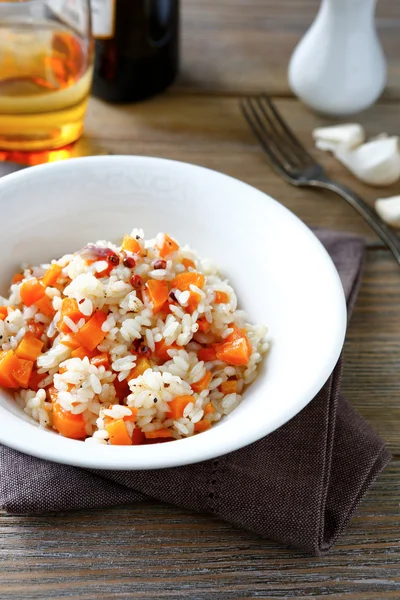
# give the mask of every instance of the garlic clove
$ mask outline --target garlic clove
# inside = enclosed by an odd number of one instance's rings
[[[400,177],[400,162],[399,139],[396,135],[391,137],[376,139],[363,144],[354,150],[350,150],[341,146],[337,148],[334,152],[335,157],[355,175],[359,179],[364,182],[373,186],[383,186],[390,185],[397,181]]]
[[[317,128],[313,130],[312,135],[316,143],[316,148],[323,150],[334,151],[338,146],[342,146],[348,149],[354,149],[365,141],[365,132],[361,124],[351,123],[349,124],[344,124],[327,127]]]
[[[377,199],[375,203],[375,209],[376,211],[382,219],[384,221],[388,224],[394,227],[400,228],[400,196],[392,196],[394,197],[383,198]]]

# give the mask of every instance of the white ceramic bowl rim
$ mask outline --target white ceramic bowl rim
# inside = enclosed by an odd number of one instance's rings
[[[267,423],[261,419],[254,421],[254,427],[245,431],[235,430],[238,435],[225,436],[223,422],[210,430],[190,438],[160,444],[129,447],[94,445],[67,439],[41,429],[21,419],[19,427],[20,435],[15,436],[15,428],[9,426],[8,420],[17,418],[4,405],[0,405],[0,442],[22,452],[52,461],[95,469],[150,469],[172,467],[208,460],[235,450],[254,442],[275,430],[293,417],[308,404],[328,379],[338,359],[343,345],[346,327],[346,306],[341,282],[331,259],[322,245],[312,232],[290,211],[267,195],[244,183],[222,174],[199,166],[163,159],[135,156],[101,156],[75,159],[33,167],[4,177],[0,181],[0,197],[26,180],[33,186],[52,172],[57,172],[62,179],[69,173],[78,177],[85,171],[92,169],[105,170],[114,165],[127,172],[139,168],[157,171],[170,169],[194,180],[208,180],[221,186],[234,186],[238,193],[247,199],[248,205],[260,210],[266,203],[278,218],[297,229],[323,267],[325,280],[331,283],[329,298],[330,314],[335,314],[335,327],[327,324],[326,344],[313,354],[314,362],[310,371],[308,381],[295,391],[289,408],[280,411]]]

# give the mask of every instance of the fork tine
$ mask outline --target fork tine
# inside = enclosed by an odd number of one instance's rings
[[[260,118],[250,100],[241,98],[240,101],[240,105],[243,113],[250,128],[270,160],[273,166],[282,176],[287,178],[291,176],[289,172],[284,167],[281,158],[276,155],[271,146],[266,140],[268,133],[261,122]]]
[[[279,124],[282,130],[288,138],[301,154],[304,161],[305,159],[312,164],[315,163],[315,159],[311,156],[300,142],[293,132],[285,122],[282,118],[272,101],[268,95],[264,93],[262,97],[267,104],[270,110]]]
[[[268,133],[270,141],[272,141],[290,168],[300,168],[304,167],[304,163],[303,156],[299,155],[295,147],[294,149],[290,139],[289,141],[284,133],[283,137],[279,125],[273,113],[271,116],[268,109],[264,105],[262,96],[256,96],[253,100],[257,105],[263,119],[265,125],[264,129],[267,130],[268,125]]]

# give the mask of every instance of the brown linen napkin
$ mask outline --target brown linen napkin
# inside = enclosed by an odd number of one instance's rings
[[[288,423],[270,435],[247,447],[214,460],[182,467],[150,471],[90,471],[36,459],[0,445],[0,507],[11,513],[28,513],[120,505],[151,498],[197,511],[208,511],[225,520],[261,535],[315,554],[325,553],[340,535],[369,486],[391,458],[383,443],[344,398],[340,394],[341,366],[340,360],[330,378],[312,402]],[[357,293],[364,248],[362,240],[349,235],[319,230],[317,234],[331,255],[341,276],[350,312]]]

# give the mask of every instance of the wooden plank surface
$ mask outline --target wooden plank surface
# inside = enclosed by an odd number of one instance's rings
[[[150,155],[196,163],[226,173],[251,184],[279,200],[311,226],[329,227],[354,232],[376,241],[376,236],[356,212],[335,195],[314,190],[295,188],[283,182],[279,176],[272,172],[256,140],[250,131],[239,109],[237,98],[214,96],[184,96],[172,93],[138,105],[124,106],[111,106],[92,98],[87,117],[86,136],[103,147],[105,151],[116,153]],[[400,182],[388,188],[374,188],[364,185],[357,180],[329,153],[313,150],[311,132],[315,127],[328,124],[328,120],[311,113],[295,99],[275,99],[276,105],[307,147],[324,166],[330,176],[347,184],[372,204],[376,198],[400,193]],[[395,133],[398,129],[399,104],[380,103],[376,105],[362,115],[361,121],[370,137],[383,132]]]
[[[318,10],[319,0],[213,0],[184,0],[182,4],[182,54],[184,58],[178,88],[183,91],[214,92],[229,94],[265,90],[274,95],[290,95],[287,79],[287,65],[294,48],[313,20]],[[400,3],[393,0],[380,0],[377,4],[377,28],[388,61],[388,83],[385,98],[400,98],[399,32],[400,26]]]
[[[150,504],[134,508],[123,507],[105,511],[85,511],[30,517],[0,516],[0,586],[2,600],[15,600],[67,598],[71,600],[183,598],[194,600],[218,600],[296,598],[363,600],[380,600],[400,597],[400,587],[398,530],[400,526],[398,506],[400,498],[400,461],[395,461],[382,475],[367,496],[354,520],[331,554],[323,558],[309,558],[300,553],[239,530],[208,515],[195,514],[172,507]]]
[[[326,558],[311,558],[220,522],[209,515],[199,515],[151,502],[139,506],[38,516],[12,516],[0,513],[0,600],[48,599],[187,598],[198,600],[233,600],[239,598],[341,598],[352,600],[400,598],[400,430],[399,375],[400,353],[400,275],[398,266],[359,216],[345,203],[332,195],[289,187],[272,172],[239,112],[236,96],[266,89],[275,95],[276,104],[309,149],[313,149],[310,134],[314,126],[328,122],[309,112],[290,96],[286,80],[287,63],[294,46],[313,19],[319,0],[182,0],[182,73],[176,85],[167,94],[138,105],[113,107],[92,99],[90,104],[82,150],[159,156],[197,163],[235,176],[274,196],[312,226],[336,228],[357,233],[368,239],[365,273],[345,344],[344,392],[387,443],[395,459],[369,491],[345,534]],[[358,117],[370,134],[398,132],[400,85],[400,4],[391,0],[379,0],[377,8],[378,29],[389,61],[389,84],[382,102]],[[315,153],[331,176],[351,186],[373,204],[375,197],[400,193],[400,186],[374,190],[355,181],[329,154]]]

